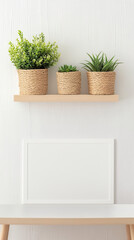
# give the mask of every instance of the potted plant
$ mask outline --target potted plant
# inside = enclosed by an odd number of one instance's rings
[[[117,61],[119,60],[114,60],[114,56],[110,59],[107,58],[106,54],[102,53],[97,54],[99,55],[93,55],[88,54],[90,60],[87,60],[86,63],[83,64],[83,68],[87,70],[88,88],[89,94],[96,95],[112,95],[114,94],[115,80],[116,73],[114,71],[120,62]]]
[[[17,44],[15,45],[11,42],[8,44],[10,45],[9,50],[9,54],[12,62],[15,66],[17,68],[19,79],[20,94],[23,95],[43,95],[47,93],[48,85],[48,68],[52,66],[58,61],[59,55],[58,51],[58,47],[55,42],[53,43],[48,42],[47,44],[45,41],[45,37],[43,33],[39,34],[39,36],[33,36],[32,42],[29,42],[27,39],[23,38],[23,34],[19,29],[18,34],[20,39],[17,39]]]
[[[65,66],[61,66],[56,74],[57,78],[58,94],[67,95],[73,95],[80,94],[81,86],[81,72],[77,70],[76,66],[68,65],[63,65]]]

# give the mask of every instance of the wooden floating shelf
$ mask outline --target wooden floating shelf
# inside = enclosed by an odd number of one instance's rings
[[[46,95],[14,95],[14,101],[17,102],[117,102],[119,98],[119,96],[117,95],[90,95],[86,94],[76,95],[53,95],[50,94]]]

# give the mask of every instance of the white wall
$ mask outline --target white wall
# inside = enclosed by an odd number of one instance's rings
[[[133,70],[134,23],[134,17],[133,13],[134,5],[134,0],[45,0],[0,0],[0,7],[0,82],[0,203],[20,203],[21,157],[21,144],[23,138],[116,138],[115,169],[115,203],[134,203],[134,149],[133,145],[134,119],[134,96],[133,91],[134,87]],[[94,52],[105,51],[110,57],[114,55],[124,62],[117,70],[116,92],[120,95],[120,101],[116,103],[13,103],[13,95],[18,92],[18,86],[17,74],[15,69],[10,62],[8,55],[8,43],[10,40],[15,41],[18,29],[22,30],[27,38],[31,38],[33,34],[44,32],[47,40],[53,41],[57,41],[61,53],[61,57],[58,65],[66,63],[76,65],[80,68],[81,64],[86,58],[86,52]],[[49,227],[32,229],[34,228],[30,227],[25,230],[18,226],[15,233],[11,231],[11,239],[19,237],[23,239],[35,239],[32,232],[40,239],[46,238],[51,239],[58,238],[87,239],[90,232],[93,239],[103,238],[113,239],[113,234],[115,234],[114,239],[122,239],[124,228],[114,227],[115,233],[109,226],[105,231],[103,227],[97,227],[98,233],[96,232],[94,227],[83,227],[79,228],[75,227],[53,228]],[[56,77],[55,73],[58,66],[49,69],[49,93],[56,93]],[[87,92],[86,72],[82,70],[82,92]],[[19,235],[21,230],[24,234]]]

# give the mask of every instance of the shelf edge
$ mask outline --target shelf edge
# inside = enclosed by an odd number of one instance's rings
[[[17,102],[117,102],[119,100],[119,96],[117,95],[90,95],[86,94],[76,95],[53,95],[50,94],[46,95],[14,95],[14,101]]]

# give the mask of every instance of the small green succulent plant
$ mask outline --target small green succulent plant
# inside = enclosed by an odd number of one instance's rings
[[[91,55],[87,53],[87,55],[88,55],[90,59],[85,61],[87,62],[86,63],[82,63],[84,69],[88,71],[97,72],[103,72],[114,71],[115,69],[121,62],[117,61],[119,60],[114,60],[114,56],[110,59],[107,58],[106,54],[100,52],[100,53],[95,55],[93,54]]]
[[[9,42],[9,53],[11,61],[16,67],[18,69],[43,69],[48,68],[56,64],[58,61],[60,55],[58,52],[58,47],[56,44],[56,42],[52,43],[48,42],[47,44],[45,41],[45,37],[43,33],[39,34],[39,36],[35,35],[36,36],[33,36],[32,42],[30,42],[25,38],[23,38],[23,34],[22,31],[19,30],[18,32],[19,38],[16,39],[17,43],[15,46],[12,42]]]
[[[78,71],[76,66],[68,65],[62,65],[64,66],[59,67],[58,72],[71,72]]]

